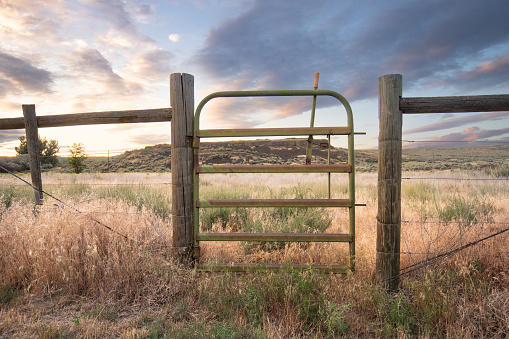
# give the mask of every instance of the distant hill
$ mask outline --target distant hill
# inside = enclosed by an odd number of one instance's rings
[[[264,139],[260,140],[241,140],[218,142],[202,142],[200,150],[200,161],[204,164],[304,164],[307,144],[307,138],[292,138],[275,140]],[[493,168],[509,164],[509,145],[500,145],[496,146],[485,146],[425,149],[403,149],[403,170],[445,170],[452,169]],[[170,144],[160,144],[126,152],[110,158],[109,164],[111,172],[122,171],[126,172],[135,171],[148,172],[166,171],[170,170],[171,148]],[[373,149],[356,149],[355,153],[356,169],[360,171],[377,172],[378,151]],[[312,163],[321,164],[327,164],[327,139],[314,139]],[[88,158],[89,171],[95,171],[104,172],[108,171],[107,158]],[[331,164],[345,163],[347,159],[347,149],[331,146]]]
[[[200,157],[201,163],[208,164],[304,164],[307,144],[307,138],[290,138],[275,140],[264,139],[260,140],[242,140],[218,142],[201,142]],[[451,148],[403,149],[403,170],[421,170],[426,171],[435,170],[468,169],[476,168],[480,169],[495,168],[502,166],[509,166],[509,145],[459,147]],[[87,172],[166,172],[170,170],[171,156],[171,146],[167,144],[159,144],[141,149],[131,150],[112,157],[90,157],[86,160]],[[377,172],[378,150],[359,149],[355,151],[356,171]],[[327,139],[314,139],[312,164],[327,164]],[[347,149],[331,146],[331,164],[345,163],[347,159]],[[56,171],[70,171],[66,164],[66,159],[61,157],[60,166],[47,170]],[[5,164],[12,164],[16,162],[14,157],[3,157],[0,161]]]

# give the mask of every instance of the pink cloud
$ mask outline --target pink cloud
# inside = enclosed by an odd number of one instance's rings
[[[498,137],[509,134],[509,128],[505,128],[489,130],[483,130],[476,127],[472,127],[470,128],[466,128],[463,132],[453,133],[441,136],[435,137],[425,141],[408,141],[402,146],[405,148],[415,148],[450,147],[458,146],[458,143],[468,143],[469,145],[484,144],[495,144],[508,141],[509,137],[505,137],[493,140],[485,140],[494,137]]]
[[[509,116],[509,112],[497,112],[495,113],[489,113],[471,114],[463,116],[456,118],[451,118],[440,121],[436,123],[431,124],[416,128],[403,131],[403,133],[408,134],[427,132],[448,129],[478,122],[490,120],[501,119],[505,119]]]
[[[470,127],[472,128],[467,128],[463,131],[466,133],[471,133],[477,130],[479,130],[479,128],[477,127]]]
[[[501,57],[494,61],[490,61],[481,63],[473,70],[465,73],[460,77],[467,80],[484,76],[498,73],[505,70],[509,67],[509,55]]]

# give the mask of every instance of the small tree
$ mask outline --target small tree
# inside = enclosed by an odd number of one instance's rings
[[[85,153],[85,149],[82,143],[73,143],[69,150],[71,155],[70,159],[69,159],[68,163],[76,174],[81,173],[86,167],[85,163],[84,165],[84,160],[89,157]]]
[[[39,156],[41,164],[49,164],[54,167],[58,162],[57,154],[59,151],[58,141],[51,139],[48,141],[45,137],[41,138],[39,134],[38,138],[39,140]],[[19,136],[20,143],[19,147],[15,147],[15,150],[18,155],[28,154],[27,140],[25,136]]]

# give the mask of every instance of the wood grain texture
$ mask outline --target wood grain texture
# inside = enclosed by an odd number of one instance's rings
[[[132,110],[124,111],[116,111],[94,112],[66,114],[41,116],[36,118],[38,128],[50,127],[56,127],[99,124],[137,123],[146,122],[160,122],[171,121],[172,117],[172,108],[160,108],[158,109]],[[6,118],[0,120],[0,130],[15,129],[22,129],[25,127],[24,118]]]
[[[402,112],[406,114],[415,113],[442,113],[465,112],[479,112],[502,111],[509,111],[509,95],[505,94],[500,95],[488,95],[466,96],[432,97],[418,97],[400,98],[400,108]]]
[[[37,123],[36,118],[35,105],[22,105],[24,124],[26,134],[27,146],[29,161],[32,183],[33,186],[38,188],[34,190],[35,203],[38,205],[42,204],[43,195],[42,190],[42,185],[41,170],[39,158],[39,144]]]
[[[194,112],[194,77],[189,74],[174,73],[170,75],[170,101],[173,112],[171,128],[171,138],[172,154],[171,161],[172,183],[172,213],[173,235],[173,246],[191,248],[194,239],[193,230],[193,171],[194,165],[191,141],[193,134]],[[189,262],[188,258],[182,255],[183,262]]]
[[[380,125],[379,140],[378,185],[377,245],[376,268],[377,279],[386,282],[388,289],[397,290],[399,283],[399,279],[394,279],[387,283],[387,279],[399,275],[400,263],[399,254],[400,250],[401,224],[401,172],[402,150],[402,113],[399,107],[400,98],[402,94],[402,76],[398,74],[388,74],[379,78],[379,121]]]

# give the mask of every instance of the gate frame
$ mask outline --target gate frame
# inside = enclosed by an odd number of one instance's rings
[[[353,113],[350,104],[341,94],[330,90],[312,90],[227,91],[213,93],[207,96],[199,103],[194,117],[193,140],[192,144],[194,157],[193,184],[193,244],[192,257],[197,263],[200,256],[199,241],[289,241],[330,242],[349,242],[349,265],[291,265],[299,269],[307,269],[311,268],[336,273],[346,273],[355,269],[355,198],[354,141]],[[273,128],[265,129],[223,129],[199,130],[199,120],[201,112],[206,103],[214,98],[225,97],[267,97],[271,96],[314,96],[332,96],[339,100],[346,109],[348,127]],[[199,150],[200,138],[207,137],[291,136],[292,136],[298,135],[348,135],[348,165],[207,165],[199,166]],[[217,207],[275,207],[277,206],[324,207],[349,207],[349,234],[254,233],[199,233],[199,209]],[[269,199],[203,200],[199,199],[199,174],[220,173],[288,173],[298,173],[349,173],[349,199]],[[198,268],[205,270],[217,270],[244,271],[258,264],[198,264]],[[264,268],[273,269],[280,268],[281,264],[265,264]]]

